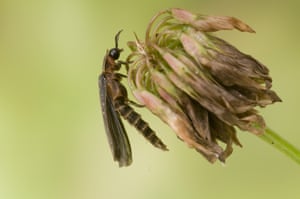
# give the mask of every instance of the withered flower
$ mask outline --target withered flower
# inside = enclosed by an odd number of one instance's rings
[[[153,17],[148,26],[144,43],[138,39],[127,43],[132,51],[128,58],[129,64],[128,78],[130,87],[137,100],[171,127],[180,139],[206,157],[208,161],[214,162],[218,159],[223,162],[233,152],[232,144],[241,145],[236,135],[235,127],[259,135],[264,133],[266,127],[263,117],[258,114],[256,107],[264,107],[275,102],[281,101],[275,92],[270,89],[272,81],[268,68],[249,55],[243,53],[227,42],[215,36],[211,32],[215,31],[236,29],[240,31],[253,33],[255,31],[240,20],[233,17],[217,16],[208,16],[197,14],[181,9],[169,9],[159,13]],[[220,141],[225,144],[225,148],[220,145]]]

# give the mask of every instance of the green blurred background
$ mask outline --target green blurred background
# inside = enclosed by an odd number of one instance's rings
[[[243,51],[254,56],[269,67],[274,81],[273,87],[283,99],[283,103],[273,105],[261,111],[270,127],[297,146],[300,146],[300,135],[297,130],[300,95],[298,91],[300,82],[300,46],[299,1],[286,0],[282,1],[233,1],[199,0],[147,1],[129,0],[125,1],[83,0],[48,0],[44,1],[30,0],[26,1],[0,0],[0,199],[93,199],[106,198],[110,199],[197,198],[240,198],[247,199],[274,198],[297,198],[300,193],[300,167],[289,159],[254,136],[246,132],[239,132],[239,137],[244,147],[241,149],[237,147],[225,166],[219,163],[211,165],[200,155],[178,140],[173,132],[164,124],[145,110],[140,111],[168,146],[170,152],[162,152],[154,148],[133,128],[126,124],[134,153],[134,161],[132,166],[120,169],[113,161],[104,130],[100,108],[97,83],[97,77],[101,70],[103,57],[107,48],[111,48],[114,44],[113,37],[118,30],[124,29],[120,39],[120,46],[125,48],[124,59],[128,52],[126,41],[134,39],[133,31],[143,38],[146,26],[151,17],[160,10],[172,7],[184,8],[198,13],[236,16],[252,26],[257,32],[256,34],[242,33],[235,31],[225,31],[218,34],[232,43]]]

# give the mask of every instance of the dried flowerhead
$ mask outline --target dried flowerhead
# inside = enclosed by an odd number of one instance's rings
[[[264,107],[275,102],[281,101],[275,92],[270,90],[272,80],[266,67],[252,57],[243,53],[225,41],[211,34],[212,31],[236,29],[247,32],[255,32],[247,25],[234,17],[209,16],[194,14],[182,9],[169,9],[159,13],[150,21],[146,33],[145,42],[138,40],[127,43],[132,51],[128,58],[131,63],[129,67],[128,75],[129,83],[134,95],[140,103],[145,105],[148,109],[160,118],[172,128],[180,139],[199,152],[211,162],[218,159],[223,162],[233,152],[232,144],[241,145],[236,136],[236,131],[234,127],[251,132],[258,135],[264,133],[265,127],[264,119],[259,115],[255,107]],[[225,148],[221,147],[219,141],[225,143]]]

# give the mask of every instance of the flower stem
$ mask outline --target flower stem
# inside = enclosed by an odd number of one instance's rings
[[[270,144],[288,156],[297,163],[300,164],[300,153],[299,149],[298,149],[287,141],[281,137],[272,130],[268,128],[266,128],[265,133],[259,136],[261,139]]]

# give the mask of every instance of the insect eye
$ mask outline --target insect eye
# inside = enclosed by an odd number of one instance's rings
[[[112,48],[109,52],[109,56],[113,58],[115,60],[117,60],[119,58],[120,54],[120,50],[116,48]]]

